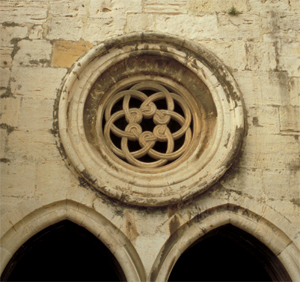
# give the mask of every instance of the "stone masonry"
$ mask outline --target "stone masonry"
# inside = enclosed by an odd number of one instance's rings
[[[0,7],[0,131],[1,200],[0,204],[1,226],[1,273],[15,251],[28,239],[40,230],[62,219],[69,219],[85,227],[97,236],[95,229],[105,233],[97,220],[98,216],[116,228],[129,243],[136,258],[135,266],[138,279],[151,281],[150,276],[160,279],[159,266],[168,268],[158,262],[161,252],[170,236],[197,216],[209,210],[216,210],[216,217],[229,213],[241,218],[246,217],[244,211],[255,214],[251,227],[237,217],[237,224],[265,243],[282,261],[293,281],[300,281],[299,260],[300,232],[300,1],[296,0],[128,0],[124,1],[118,0],[1,0]],[[153,208],[130,206],[112,199],[92,189],[67,167],[58,149],[58,136],[53,124],[53,114],[57,109],[56,98],[64,78],[69,72],[73,64],[90,49],[106,40],[135,32],[155,32],[177,36],[201,45],[217,56],[229,69],[241,91],[246,115],[246,130],[242,147],[234,163],[221,179],[203,194],[175,205]],[[268,234],[264,230],[269,227],[280,231]],[[213,220],[203,229],[219,225]],[[218,214],[217,208],[222,207],[232,207]],[[124,246],[123,240],[116,240],[115,245]],[[234,15],[229,12],[232,7],[237,11]],[[276,240],[283,242],[281,246]]]

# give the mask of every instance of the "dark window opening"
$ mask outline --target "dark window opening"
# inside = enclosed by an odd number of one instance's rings
[[[186,250],[177,261],[169,277],[169,281],[291,281],[287,272],[275,254],[262,243],[254,237],[246,232],[229,224],[212,231],[202,237]]]
[[[24,243],[14,255],[6,267],[1,277],[1,281],[126,281],[125,276],[118,262],[105,245],[96,237],[84,228],[77,225],[69,221],[62,221],[43,230]]]

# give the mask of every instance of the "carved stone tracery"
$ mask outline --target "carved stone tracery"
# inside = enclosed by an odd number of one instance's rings
[[[131,164],[138,167],[153,168],[159,167],[176,160],[185,153],[192,139],[192,130],[190,127],[192,119],[191,111],[183,98],[178,94],[171,92],[162,85],[152,81],[136,83],[127,90],[120,91],[111,97],[106,106],[105,115],[104,138],[114,154]],[[123,130],[114,124],[121,119],[125,119],[127,124]],[[154,125],[153,131],[149,131],[149,122],[142,127],[141,125],[145,119],[151,119]],[[139,147],[135,144],[135,151],[130,151],[128,144],[129,141],[138,141]],[[141,102],[140,108],[130,107],[130,101],[137,100]],[[164,153],[161,148],[155,149],[154,146],[158,143],[166,143],[166,149]],[[165,100],[166,105],[166,109],[159,108],[155,102]],[[119,148],[112,140],[111,134],[121,139]],[[175,149],[175,144],[180,137],[184,137],[183,144],[177,149]],[[112,113],[113,109],[120,100],[122,101],[122,109]],[[178,124],[180,128],[174,132],[174,127],[170,128],[171,121]],[[182,109],[183,115],[175,111],[175,102]],[[148,96],[143,92],[148,91],[155,92]],[[147,155],[147,161],[138,160]],[[148,160],[152,158],[152,162]]]

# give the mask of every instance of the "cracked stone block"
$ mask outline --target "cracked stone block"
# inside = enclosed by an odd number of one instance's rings
[[[11,55],[13,51],[13,48],[9,47],[0,47],[0,67],[5,68],[11,68],[12,66],[12,59]]]
[[[20,66],[24,67],[28,66],[30,67],[47,66],[50,64],[50,60],[52,51],[52,46],[50,42],[45,40],[23,40],[19,42],[18,43],[18,47],[20,48],[14,57],[13,64],[15,66]]]

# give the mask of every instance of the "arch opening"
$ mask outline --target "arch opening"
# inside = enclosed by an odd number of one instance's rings
[[[46,228],[35,235],[23,244],[13,256],[2,273],[1,281],[126,281],[125,275],[116,259],[106,246],[102,242],[86,229],[68,220],[64,220]]]
[[[275,254],[261,242],[253,236],[246,232],[230,224],[227,224],[213,230],[200,238],[189,247],[179,258],[175,264],[169,277],[169,281],[292,281],[286,270]]]

